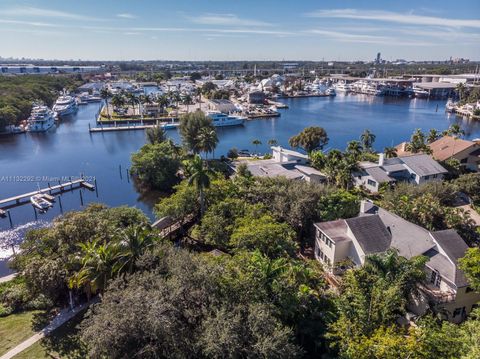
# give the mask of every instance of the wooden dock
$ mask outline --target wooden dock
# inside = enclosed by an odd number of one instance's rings
[[[84,179],[79,179],[64,183],[63,183],[27,193],[11,197],[4,199],[0,199],[0,205],[4,205],[0,209],[0,213],[5,213],[5,209],[10,206],[7,204],[21,204],[22,199],[28,199],[32,196],[38,194],[47,194],[51,195],[55,192],[60,193],[83,187],[89,190],[93,191],[95,188],[95,186]]]

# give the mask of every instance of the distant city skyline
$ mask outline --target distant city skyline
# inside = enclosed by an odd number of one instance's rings
[[[389,2],[376,0],[365,2],[351,0],[331,2],[305,1],[218,1],[150,1],[86,0],[76,3],[57,0],[1,0],[0,5],[0,17],[1,57],[88,60],[224,60],[290,60],[373,61],[379,51],[386,60],[404,59],[409,60],[446,60],[451,57],[480,60],[480,0],[441,1],[415,1]]]

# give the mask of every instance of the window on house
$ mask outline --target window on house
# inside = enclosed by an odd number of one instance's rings
[[[375,181],[368,179],[367,182],[368,185],[374,187],[376,187],[377,183]]]
[[[434,270],[433,269],[431,276],[430,282],[436,286],[436,287],[440,287],[441,281],[441,277],[438,271]]]
[[[457,317],[459,315],[464,315],[465,313],[465,307],[460,307],[462,308],[456,308],[453,313],[453,317]]]
[[[430,176],[428,175],[424,177],[425,180],[429,180]]]
[[[469,293],[474,291],[474,289],[469,286],[467,286],[466,289],[466,293]]]
[[[433,177],[434,179],[438,177],[437,176],[439,175],[436,174],[432,175],[432,179]]]
[[[460,163],[464,164],[467,163],[468,159],[469,158],[465,158],[461,160]]]

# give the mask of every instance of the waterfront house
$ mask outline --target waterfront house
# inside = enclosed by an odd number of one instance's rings
[[[461,322],[480,300],[480,294],[473,291],[469,286],[464,274],[458,267],[458,259],[464,256],[468,246],[455,230],[447,230],[431,232],[367,201],[362,201],[359,215],[353,218],[317,223],[315,225],[315,258],[323,264],[332,277],[339,277],[349,268],[364,266],[366,256],[371,254],[382,253],[391,248],[396,249],[400,255],[408,259],[421,255],[428,257],[425,269],[427,279],[419,285],[420,295],[412,299],[408,309],[417,315],[422,315],[430,308],[443,315],[452,322]]]
[[[326,181],[326,178],[324,174],[310,166],[308,156],[299,152],[283,148],[279,146],[272,146],[272,158],[271,159],[242,160],[234,161],[231,166],[235,172],[240,163],[246,164],[248,169],[253,176],[262,177],[284,177],[293,180],[304,180],[308,182],[321,183]]]
[[[444,136],[428,145],[432,152],[432,157],[438,161],[447,161],[453,158],[459,161],[462,166],[471,171],[479,171],[480,167],[480,144],[476,142],[461,139],[451,136]],[[397,154],[400,157],[411,155],[406,149],[407,142],[404,142],[396,146]]]
[[[425,154],[416,154],[402,157],[398,157],[386,159],[384,154],[380,154],[378,163],[368,162],[362,162],[358,163],[358,169],[352,173],[353,180],[355,185],[364,188],[373,193],[378,192],[382,184],[392,184],[396,182],[406,182],[416,184],[420,184],[433,181],[441,181],[448,171],[437,162],[430,156]]]

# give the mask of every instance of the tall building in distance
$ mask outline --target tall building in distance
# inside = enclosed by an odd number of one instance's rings
[[[378,51],[375,61],[376,64],[380,64],[381,62],[381,53],[379,52]]]

